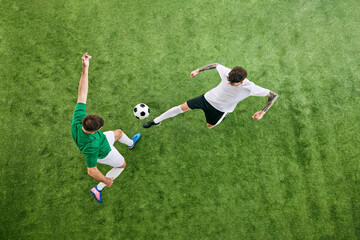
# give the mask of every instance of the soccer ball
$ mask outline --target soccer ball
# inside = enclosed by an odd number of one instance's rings
[[[148,117],[150,113],[150,109],[149,108],[146,104],[142,103],[138,104],[134,107],[134,108],[133,112],[135,117],[139,119],[144,119]]]

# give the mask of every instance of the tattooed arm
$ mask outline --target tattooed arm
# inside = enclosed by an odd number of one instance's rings
[[[278,98],[278,94],[274,93],[275,92],[270,91],[268,95],[265,96],[268,97],[268,101],[264,107],[263,107],[262,111],[266,113],[266,112],[273,104],[277,99]]]
[[[275,92],[270,91],[268,95],[265,96],[268,97],[268,101],[267,102],[261,111],[256,112],[252,117],[253,118],[256,120],[260,120],[263,116],[273,104],[277,99],[278,98],[278,94],[274,93]]]
[[[219,64],[220,63],[213,63],[197,69],[191,72],[190,76],[193,77],[197,75],[198,73],[202,71],[216,68]]]

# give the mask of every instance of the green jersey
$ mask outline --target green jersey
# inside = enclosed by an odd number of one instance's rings
[[[73,139],[80,150],[85,154],[86,158],[86,164],[89,168],[97,166],[97,162],[98,158],[105,158],[111,150],[110,146],[107,140],[105,135],[103,134],[101,130],[98,131],[93,134],[89,134],[85,133],[82,129],[82,121],[85,116],[87,116],[86,110],[86,104],[82,103],[77,103],[73,116],[71,128],[72,135]]]

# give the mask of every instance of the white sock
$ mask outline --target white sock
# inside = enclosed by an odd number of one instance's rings
[[[154,119],[154,121],[156,124],[168,118],[174,117],[179,114],[183,113],[183,112],[180,106],[175,106],[177,107],[174,107],[165,112],[158,117]]]
[[[132,146],[134,144],[133,140],[129,139],[127,135],[123,132],[122,135],[122,137],[118,140],[119,142],[127,145],[128,146]]]
[[[113,179],[114,180],[119,176],[124,169],[125,168],[112,168],[106,175],[106,177],[110,178],[111,176]],[[97,188],[100,192],[106,185],[102,182],[101,182],[97,185]]]

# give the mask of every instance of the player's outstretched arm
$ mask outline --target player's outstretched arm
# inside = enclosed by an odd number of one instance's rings
[[[278,98],[278,94],[274,93],[275,92],[270,91],[268,95],[265,96],[268,97],[268,101],[267,102],[261,111],[256,112],[252,117],[253,118],[256,120],[260,120],[263,116],[273,104],[277,99]]]
[[[191,72],[190,76],[193,77],[197,75],[198,73],[202,71],[216,68],[219,64],[220,63],[214,63],[207,65],[197,69]]]
[[[86,104],[88,89],[88,75],[89,61],[91,58],[93,58],[86,53],[82,56],[82,66],[83,64],[82,73],[80,80],[78,91],[78,98],[77,102],[80,103],[84,103]]]
[[[98,167],[93,167],[91,168],[87,168],[88,172],[88,174],[96,180],[97,180],[104,183],[107,187],[109,187],[111,186],[113,182],[113,178],[109,178],[103,175],[97,168]]]

